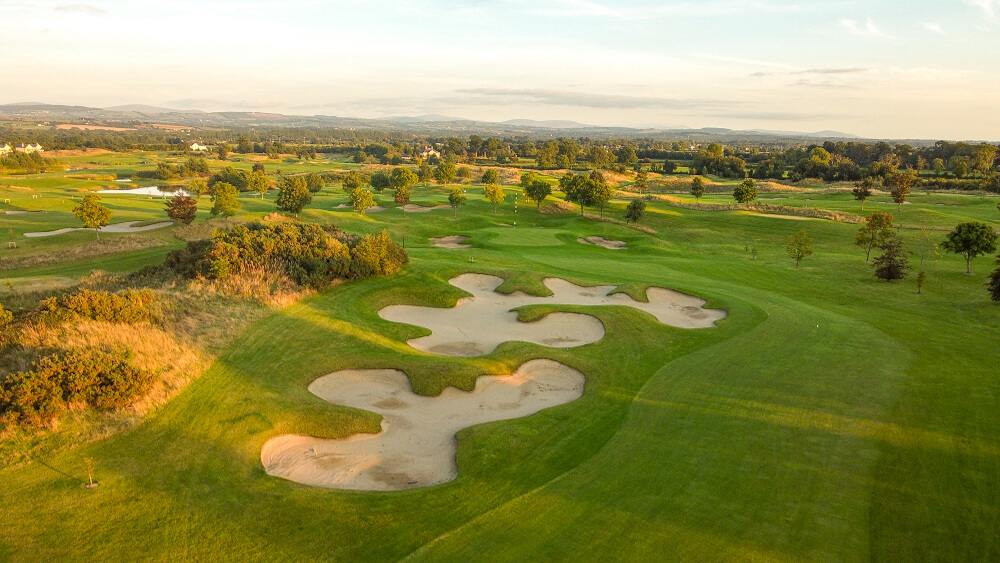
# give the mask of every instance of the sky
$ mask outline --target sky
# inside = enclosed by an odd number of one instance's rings
[[[514,119],[569,120],[596,125],[664,128],[701,127],[803,131],[835,130],[873,138],[1000,140],[1000,0],[871,0],[867,1],[773,0],[630,1],[590,0],[233,1],[147,0],[84,2],[32,0],[0,0],[0,103],[36,102],[106,107],[133,103],[210,111],[249,111],[365,117],[436,114],[488,121]]]

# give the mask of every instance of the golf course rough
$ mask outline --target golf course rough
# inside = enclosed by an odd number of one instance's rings
[[[545,278],[544,283],[553,295],[546,297],[532,296],[520,291],[505,295],[495,291],[505,280],[496,276],[468,273],[450,279],[450,284],[473,295],[459,300],[454,308],[446,308],[394,305],[381,309],[378,314],[385,320],[424,327],[432,331],[430,335],[409,340],[407,344],[419,350],[439,355],[473,357],[492,353],[502,342],[513,341],[528,342],[555,348],[572,348],[596,342],[605,336],[604,325],[596,318],[586,314],[557,312],[532,322],[521,322],[515,309],[523,306],[542,305],[604,306],[615,305],[632,307],[652,314],[660,323],[686,329],[708,328],[727,315],[723,310],[704,308],[706,300],[667,289],[653,287],[647,290],[647,303],[639,302],[624,294],[610,294],[615,285],[582,287],[558,278]]]
[[[375,412],[383,416],[379,434],[358,434],[342,439],[328,439],[298,435],[284,435],[267,440],[261,451],[261,461],[268,474],[311,486],[352,490],[390,491],[424,487],[451,481],[458,473],[455,457],[457,449],[456,433],[461,429],[482,423],[528,416],[541,410],[576,400],[583,395],[585,376],[580,372],[556,361],[541,359],[526,362],[511,376],[484,375],[477,379],[475,389],[469,393],[449,386],[436,398],[414,394],[405,372],[387,369],[337,371],[319,378],[307,387],[311,393],[332,403]]]

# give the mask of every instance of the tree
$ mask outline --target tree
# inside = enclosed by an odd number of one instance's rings
[[[700,197],[704,196],[705,190],[704,180],[700,176],[696,176],[692,179],[691,186],[691,191],[690,193],[696,197],[696,203],[700,203]]]
[[[376,192],[380,193],[391,185],[389,177],[383,172],[379,171],[374,174],[369,182],[371,186]]]
[[[352,191],[350,197],[353,209],[362,216],[364,216],[366,210],[374,205],[374,199],[372,193],[366,189],[360,188]]]
[[[481,180],[483,184],[495,184],[499,183],[499,174],[496,169],[490,168],[485,171],[482,176]]]
[[[206,193],[208,193],[209,189],[207,182],[201,178],[196,178],[189,181],[186,192],[187,191],[189,195],[194,195],[199,198]]]
[[[941,244],[941,248],[948,252],[960,254],[967,259],[967,273],[971,275],[971,260],[980,255],[995,252],[997,249],[998,235],[992,226],[984,222],[973,221],[960,223],[947,236],[946,240]]]
[[[875,270],[875,276],[888,282],[904,278],[910,268],[909,264],[902,247],[902,241],[896,233],[892,232],[882,243],[881,246],[883,253],[873,260],[873,267]]]
[[[889,188],[894,202],[897,203],[897,209],[900,209],[902,204],[905,202],[911,191],[912,182],[914,177],[911,173],[896,172],[889,175],[885,181],[885,185]]]
[[[404,185],[396,188],[394,200],[397,203],[402,203],[404,204],[409,202],[411,197],[410,191],[408,186]]]
[[[438,184],[444,185],[453,182],[456,176],[456,169],[453,163],[445,161],[437,165],[434,170],[434,177]]]
[[[647,189],[648,185],[648,173],[644,170],[640,170],[637,174],[634,185],[640,195]]]
[[[1000,256],[998,256],[996,261],[997,269],[992,272],[988,279],[987,287],[990,293],[991,299],[994,301],[1000,302]]]
[[[859,181],[855,182],[852,192],[855,199],[861,202],[861,208],[863,211],[865,202],[873,193],[874,182],[871,177],[867,177]]]
[[[322,190],[324,186],[324,182],[321,176],[315,173],[309,173],[305,178],[307,188],[310,193],[317,193]]]
[[[498,184],[487,184],[484,188],[484,199],[493,204],[495,215],[497,212],[497,206],[505,200],[505,194],[502,187]]]
[[[112,217],[113,213],[110,209],[100,204],[101,196],[94,194],[88,194],[83,197],[81,204],[71,209],[75,216],[83,223],[86,228],[91,228],[95,229],[95,235],[99,240],[99,229],[109,224]]]
[[[249,175],[248,182],[248,190],[260,193],[261,198],[262,200],[270,188],[270,181],[266,173],[259,171],[254,171]]]
[[[536,173],[531,171],[521,173],[519,185],[525,190],[533,183],[539,180],[540,176]]]
[[[640,199],[634,199],[629,204],[626,209],[625,217],[628,222],[637,223],[643,218],[647,206],[646,202]]]
[[[217,152],[218,160],[223,161],[227,160],[229,153],[229,146],[225,143],[220,143],[217,148]]]
[[[746,178],[741,184],[734,189],[733,198],[740,204],[746,204],[754,201],[757,197],[757,192],[754,180],[751,178]]]
[[[801,261],[813,253],[812,245],[813,239],[809,237],[804,229],[798,232],[791,237],[786,247],[786,251],[791,258],[795,260],[797,270]]]
[[[922,293],[922,289],[925,284],[927,275],[925,270],[921,269],[918,273],[916,282],[917,282],[918,291],[918,295]]]
[[[238,199],[238,191],[234,185],[224,182],[219,182],[213,186],[211,194],[211,199],[214,204],[209,213],[214,217],[217,216],[230,217],[236,214],[242,206]]]
[[[179,221],[186,225],[191,224],[195,218],[197,210],[197,201],[193,198],[183,195],[177,195],[168,200],[166,204],[166,213],[172,220]]]
[[[283,180],[276,201],[277,209],[284,211],[289,212],[296,216],[300,213],[305,206],[312,202],[312,195],[308,187],[307,181],[301,177],[288,177]]]
[[[356,170],[352,170],[345,175],[343,181],[343,189],[346,191],[351,192],[360,187],[363,183],[363,179],[360,173]]]
[[[602,183],[595,183],[594,188],[591,194],[591,199],[593,204],[599,205],[600,209],[600,216],[603,217],[603,210],[607,202],[609,202],[614,196],[615,190],[605,183],[601,182]]]
[[[421,183],[427,184],[430,180],[434,178],[434,172],[431,166],[426,162],[421,162],[417,172],[418,180]]]
[[[894,233],[893,228],[893,224],[894,218],[892,214],[887,212],[874,212],[866,217],[866,223],[861,227],[856,235],[855,244],[866,250],[866,263],[869,259],[872,248],[876,247],[880,247],[882,241]]]
[[[390,176],[390,183],[392,187],[398,191],[401,189],[407,189],[407,194],[409,187],[417,183],[419,179],[417,175],[407,168],[403,167],[394,168]]]
[[[467,198],[463,193],[461,188],[457,187],[453,187],[449,195],[449,204],[453,209],[455,218],[457,219],[457,210],[459,206],[465,205]]]
[[[597,188],[597,183],[589,176],[568,174],[559,180],[567,200],[577,203],[581,206],[581,217],[585,212],[585,207],[593,203],[594,192]]]
[[[536,209],[540,210],[541,203],[550,195],[552,191],[551,187],[548,183],[541,180],[535,180],[525,188],[524,193],[529,199],[536,202]]]

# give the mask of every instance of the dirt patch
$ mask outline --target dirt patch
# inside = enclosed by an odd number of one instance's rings
[[[135,233],[158,229],[173,225],[173,221],[165,221],[146,225],[136,226],[141,221],[131,221],[104,226],[98,229],[100,232],[109,233]],[[81,230],[94,230],[87,228],[64,228],[51,231],[24,233],[24,237],[33,238],[53,236]]]
[[[455,435],[460,429],[488,422],[525,417],[544,409],[577,400],[583,394],[585,378],[579,371],[552,360],[532,360],[522,365],[514,374],[507,376],[486,375],[479,377],[472,393],[448,387],[437,398],[414,394],[406,374],[398,370],[346,370],[326,375],[311,383],[308,391],[332,403],[382,414],[382,431],[376,435],[360,434],[341,439],[328,439],[299,435],[283,435],[268,440],[261,449],[261,461],[267,474],[311,486],[352,490],[392,491],[425,487],[450,481],[457,476]]]
[[[462,249],[471,248],[470,244],[463,244],[471,237],[460,235],[452,235],[438,238],[430,238],[429,240],[437,247],[449,249]]]
[[[557,202],[548,204],[540,208],[539,212],[546,215],[564,214],[573,213],[575,212],[575,206],[571,203],[563,201],[559,201]]]
[[[462,274],[448,282],[473,296],[460,299],[454,308],[443,308],[396,305],[383,308],[378,315],[385,320],[421,326],[432,331],[431,335],[409,340],[408,344],[417,349],[436,354],[469,357],[490,354],[503,342],[512,341],[528,342],[550,347],[567,348],[593,343],[604,337],[604,325],[594,316],[576,313],[552,313],[534,322],[521,322],[513,309],[533,305],[575,305],[590,306],[615,305],[632,307],[650,313],[662,323],[682,328],[707,328],[726,315],[724,310],[704,309],[705,300],[664,288],[649,288],[647,292],[648,303],[637,302],[625,294],[609,294],[616,286],[582,287],[557,278],[545,278],[544,283],[554,295],[546,297],[537,297],[518,292],[507,295],[497,293],[495,289],[503,282],[502,278],[480,274]]]
[[[402,208],[405,212],[418,213],[428,212],[433,210],[442,209],[450,209],[450,205],[440,205],[428,207],[421,206],[413,204],[405,204]]]
[[[103,149],[90,148],[92,149],[53,150],[44,152],[44,154],[49,157],[64,157],[87,156],[93,156],[111,153],[114,151]],[[77,168],[82,168],[81,166],[77,166]]]
[[[134,131],[134,128],[127,128],[107,126],[86,125],[74,124],[59,124],[54,127],[58,130],[68,130],[72,129],[87,130],[119,131]]]
[[[611,250],[623,250],[627,249],[627,243],[623,241],[606,239],[600,236],[589,236],[585,238],[578,238],[578,243],[596,245]]]

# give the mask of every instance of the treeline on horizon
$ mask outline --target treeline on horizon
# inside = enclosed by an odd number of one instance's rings
[[[895,171],[913,171],[921,185],[960,189],[984,189],[1000,192],[997,144],[939,141],[923,146],[881,141],[828,141],[816,143],[777,140],[699,143],[691,139],[671,139],[651,137],[619,138],[562,137],[545,139],[522,136],[469,137],[421,135],[396,131],[307,127],[245,128],[199,130],[180,135],[175,131],[145,130],[126,131],[74,130],[30,131],[15,127],[0,127],[0,147],[5,143],[38,142],[48,150],[105,149],[115,151],[142,150],[187,152],[191,141],[200,141],[241,154],[265,154],[273,158],[290,154],[302,159],[314,158],[318,153],[351,155],[356,163],[402,164],[416,160],[428,146],[440,152],[440,158],[454,163],[491,164],[541,169],[604,169],[620,171],[646,169],[656,172],[673,173],[682,165],[691,173],[733,178],[775,179],[797,182],[807,179],[852,182],[871,177],[883,179]],[[26,168],[24,158],[12,154],[0,160],[0,172],[35,172],[45,169],[37,158]]]

